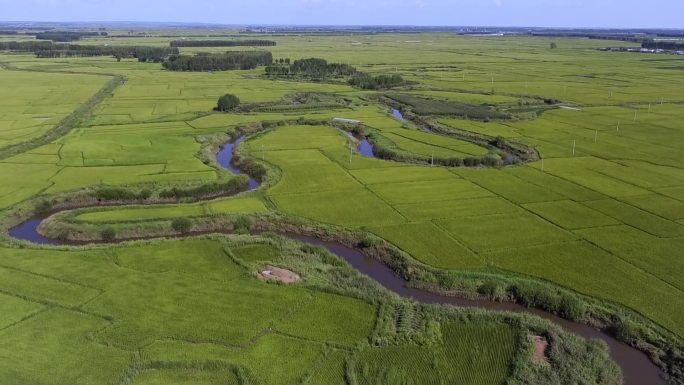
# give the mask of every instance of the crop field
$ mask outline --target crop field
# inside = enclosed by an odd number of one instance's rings
[[[0,148],[32,139],[43,134],[94,94],[108,81],[108,77],[93,75],[81,75],[15,71],[0,69],[0,82],[3,86],[0,96],[0,103],[2,107],[0,114]]]
[[[548,37],[474,37],[442,33],[268,37],[278,45],[266,47],[276,59],[325,58],[330,63],[347,63],[370,75],[400,74],[406,83],[394,90],[361,90],[340,79],[274,79],[264,76],[264,69],[206,72],[163,71],[161,64],[109,57],[37,58],[32,55],[0,52],[0,147],[33,142],[99,91],[114,75],[126,79],[58,139],[0,159],[0,219],[9,228],[32,216],[81,206],[68,224],[99,229],[154,226],[184,217],[216,224],[228,217],[245,220],[279,217],[328,228],[330,235],[345,230],[384,240],[407,254],[412,264],[401,273],[435,272],[431,284],[440,285],[455,277],[483,276],[534,282],[640,316],[680,340],[684,337],[684,151],[684,81],[677,56],[597,51],[607,45],[633,47],[635,43],[559,37],[557,49],[550,50]],[[79,384],[331,384],[335,385],[504,384],[522,355],[517,326],[494,319],[476,323],[439,317],[440,337],[425,343],[414,335],[384,337],[381,325],[385,302],[400,301],[360,278],[351,267],[324,259],[310,249],[273,238],[233,234],[105,245],[51,247],[26,244],[3,237],[0,252],[0,383],[25,385]],[[240,180],[214,162],[219,143],[246,133],[237,153],[267,170],[259,188],[236,196],[161,198],[161,190]],[[127,201],[125,206],[101,207],[91,193],[106,187],[152,192],[152,198]],[[85,38],[88,43],[163,47],[176,38],[124,36]],[[502,161],[493,166],[442,167],[424,160],[434,158],[490,157]],[[293,269],[302,279],[292,284],[265,282],[256,277],[269,266]],[[501,142],[535,150],[534,160],[504,166]],[[399,159],[367,157],[355,148],[364,134],[373,145],[398,151]],[[227,114],[213,111],[218,98],[228,92],[239,97],[241,107]],[[181,53],[240,51],[238,47],[182,47]],[[359,120],[360,126],[344,126],[333,118]],[[425,119],[443,131],[429,130],[418,119]],[[311,96],[331,104],[299,102]],[[401,104],[403,120],[391,112]]]
[[[483,326],[468,326],[444,325],[443,347],[396,347],[370,348],[362,352],[357,368],[357,374],[362,384],[389,383],[402,383],[402,378],[406,383],[415,384],[467,383],[472,384],[502,384],[506,377],[506,373],[496,369],[502,367],[501,363],[509,361],[513,352],[507,349],[495,350],[494,346],[511,346],[513,338],[509,328],[503,325],[492,324]],[[487,335],[490,346],[482,345],[480,333]]]

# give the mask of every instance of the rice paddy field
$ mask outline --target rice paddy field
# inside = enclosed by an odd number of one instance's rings
[[[208,143],[243,126],[266,126],[238,148],[273,171],[258,191],[210,201],[88,209],[76,217],[77,222],[98,226],[209,216],[273,213],[378,236],[407,253],[418,265],[455,274],[484,274],[531,279],[637,313],[681,341],[684,336],[684,93],[681,57],[597,51],[597,47],[632,44],[584,39],[554,39],[559,48],[550,50],[548,37],[472,37],[425,33],[414,36],[384,34],[361,36],[274,36],[274,58],[317,57],[348,64],[371,74],[399,74],[411,84],[400,92],[420,97],[527,113],[511,119],[476,120],[438,114],[429,118],[444,128],[505,139],[535,149],[540,160],[507,167],[442,167],[366,157],[351,148],[351,136],[325,121],[341,118],[358,120],[377,142],[422,157],[474,157],[491,153],[491,148],[456,137],[437,134],[392,114],[380,91],[358,90],[342,82],[277,81],[263,76],[263,69],[206,73],[162,71],[161,64],[106,57],[38,59],[29,54],[0,53],[0,148],[43,135],[116,76],[126,80],[102,101],[82,123],[54,142],[0,160],[0,217],[8,221],[22,205],[102,187],[157,188],[225,180],[235,177],[201,156]],[[239,236],[58,248],[21,244],[5,239],[0,254],[0,380],[8,384],[388,384],[506,384],[521,353],[519,329],[494,319],[480,323],[441,320],[439,342],[426,346],[406,341],[378,347],[368,343],[378,328],[383,294],[363,295],[330,289],[351,276],[327,266],[311,268],[303,250]],[[282,106],[284,98],[297,93],[323,94],[347,101],[335,107],[275,108],[223,114],[212,112],[219,95],[234,93],[246,105]],[[263,282],[254,276],[267,263],[288,263],[303,270],[304,282],[287,286]],[[123,37],[86,39],[93,44],[164,46],[172,39]],[[181,52],[222,52],[228,48],[192,48]],[[571,108],[543,105],[543,99],[553,99]]]

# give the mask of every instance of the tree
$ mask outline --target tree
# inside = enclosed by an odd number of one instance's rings
[[[238,97],[232,94],[226,94],[221,96],[218,101],[216,110],[218,111],[225,112],[234,110],[240,105],[240,101]]]
[[[557,46],[556,42],[551,42],[550,45],[550,49],[556,49],[557,47]]]
[[[187,233],[191,229],[193,225],[192,221],[188,218],[183,217],[179,217],[179,218],[174,219],[171,224],[172,229],[177,232],[182,233]]]
[[[116,237],[116,233],[115,229],[111,227],[106,227],[108,228],[104,228],[101,232],[101,236],[102,240],[106,242],[110,242],[114,241]]]

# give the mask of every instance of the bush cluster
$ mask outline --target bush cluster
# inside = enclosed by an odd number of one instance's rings
[[[171,198],[175,199],[190,198],[198,198],[209,195],[230,194],[234,194],[244,190],[248,187],[249,178],[245,175],[240,175],[225,182],[217,182],[207,183],[196,187],[182,188],[175,187],[159,192],[159,198]]]
[[[184,217],[180,217],[172,220],[171,225],[172,229],[177,232],[180,233],[186,233],[192,229],[193,223],[191,219]]]
[[[113,201],[145,200],[151,197],[152,193],[151,190],[145,189],[138,192],[130,190],[125,188],[117,187],[104,187],[97,190],[96,189],[95,196],[98,200]]]
[[[515,283],[508,288],[508,292],[515,301],[525,306],[540,308],[549,312],[560,315],[562,317],[574,321],[578,321],[582,319],[586,313],[586,306],[579,298],[571,294],[559,294],[556,290],[542,285],[530,283]]]
[[[404,84],[404,79],[399,75],[383,75],[373,76],[363,73],[357,73],[348,80],[349,84],[357,88],[373,90],[383,89],[387,89]]]
[[[171,55],[167,60],[163,62],[163,67],[172,71],[214,71],[237,70],[247,70],[256,68],[259,65],[270,65],[273,60],[271,52],[261,51],[229,51],[229,52],[217,54],[205,53],[199,53],[193,56],[183,55]]]
[[[278,60],[275,64],[269,65],[266,69],[266,74],[273,76],[298,76],[311,79],[323,79],[333,77],[351,76],[358,72],[355,67],[346,64],[334,63],[328,63],[325,59],[317,58],[304,59],[296,60],[291,64],[289,59]]]
[[[230,94],[225,94],[218,99],[216,110],[218,111],[225,112],[235,110],[240,104],[240,99],[236,95]]]

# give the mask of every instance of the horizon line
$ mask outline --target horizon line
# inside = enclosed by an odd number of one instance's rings
[[[494,28],[504,29],[507,28],[526,29],[571,30],[589,30],[593,29],[600,30],[655,30],[684,31],[684,28],[670,27],[627,27],[573,26],[556,27],[548,26],[520,25],[450,25],[400,24],[310,24],[247,23],[220,23],[185,21],[139,21],[115,20],[109,21],[97,20],[65,21],[43,20],[0,20],[0,24],[4,23],[63,24],[118,24],[163,25],[172,26],[176,25],[185,26],[239,27],[334,27],[361,28],[365,27],[402,28]]]

